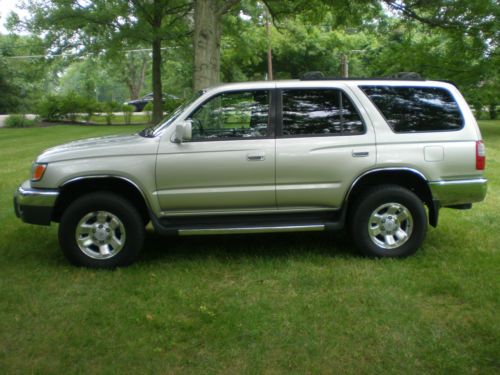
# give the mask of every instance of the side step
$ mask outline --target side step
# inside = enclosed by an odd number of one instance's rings
[[[188,217],[166,218],[161,219],[151,216],[151,220],[156,232],[163,235],[179,235],[183,236],[196,235],[242,234],[263,233],[288,232],[327,231],[341,230],[344,226],[345,220],[345,215],[336,213],[320,214],[313,214],[291,215],[253,215],[239,216],[235,215],[227,216],[208,216]]]
[[[231,234],[240,234],[261,233],[284,232],[295,232],[318,231],[325,231],[325,224],[311,224],[309,225],[290,225],[268,226],[250,226],[234,227],[204,228],[193,228],[179,229],[178,232],[180,236],[199,235],[208,235]]]

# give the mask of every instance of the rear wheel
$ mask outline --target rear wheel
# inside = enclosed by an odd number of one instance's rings
[[[106,268],[129,265],[135,260],[142,247],[145,230],[142,219],[137,211],[128,201],[117,195],[106,192],[96,192],[84,196],[74,201],[66,210],[62,216],[59,227],[59,240],[62,251],[71,263],[76,265],[94,268]]]
[[[418,197],[411,191],[402,187],[394,185],[385,185],[376,187],[366,191],[361,197],[353,209],[350,221],[350,228],[353,240],[357,248],[365,255],[375,257],[404,257],[415,253],[425,238],[427,230],[427,219],[424,206]]]

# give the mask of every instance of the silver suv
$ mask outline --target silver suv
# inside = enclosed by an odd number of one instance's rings
[[[436,227],[440,208],[466,209],[485,198],[487,182],[484,178],[485,150],[476,121],[464,99],[455,86],[444,82],[419,80],[305,80],[230,84],[207,90],[181,107],[165,122],[136,134],[77,141],[47,150],[41,154],[33,165],[32,177],[20,186],[14,197],[16,214],[27,223],[46,225],[58,221],[60,247],[71,263],[91,267],[126,266],[135,260],[142,246],[146,226],[150,221],[158,233],[186,235],[337,230],[346,227],[351,231],[353,244],[365,255],[379,257],[403,257],[414,253],[425,238],[428,222]]]

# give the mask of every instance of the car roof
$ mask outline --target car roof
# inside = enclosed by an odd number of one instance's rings
[[[416,79],[372,78],[335,78],[335,79],[287,80],[263,81],[253,81],[245,82],[225,83],[202,90],[207,92],[233,90],[263,89],[280,88],[303,88],[312,87],[317,88],[333,86],[333,87],[344,86],[358,86],[369,85],[386,86],[439,87],[448,88],[456,86],[452,83],[444,81]]]

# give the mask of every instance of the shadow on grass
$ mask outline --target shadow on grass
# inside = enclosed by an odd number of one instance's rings
[[[172,263],[184,261],[197,261],[207,259],[214,259],[223,263],[229,263],[244,259],[304,259],[316,256],[330,257],[355,258],[359,256],[351,243],[349,235],[343,231],[335,232],[317,232],[227,235],[195,236],[184,237],[174,236],[162,236],[156,233],[151,229],[147,229],[143,249],[136,262],[137,265],[151,265],[164,262]],[[32,228],[31,236],[26,237],[25,229],[20,227],[13,230],[8,237],[22,239],[9,241],[1,246],[2,253],[7,257],[3,263],[12,263],[38,267],[42,265],[49,267],[68,268],[68,262],[60,250],[55,230],[44,227],[36,227]]]
[[[158,261],[195,260],[210,258],[219,260],[223,262],[228,262],[244,258],[282,258],[291,257],[295,258],[308,257],[315,255],[339,257],[356,257],[357,255],[348,234],[343,231],[335,232],[313,232],[291,233],[261,234],[229,235],[220,235],[181,237],[174,236],[170,237],[161,236],[149,230],[146,235],[143,251],[138,260],[139,263],[153,263]]]

